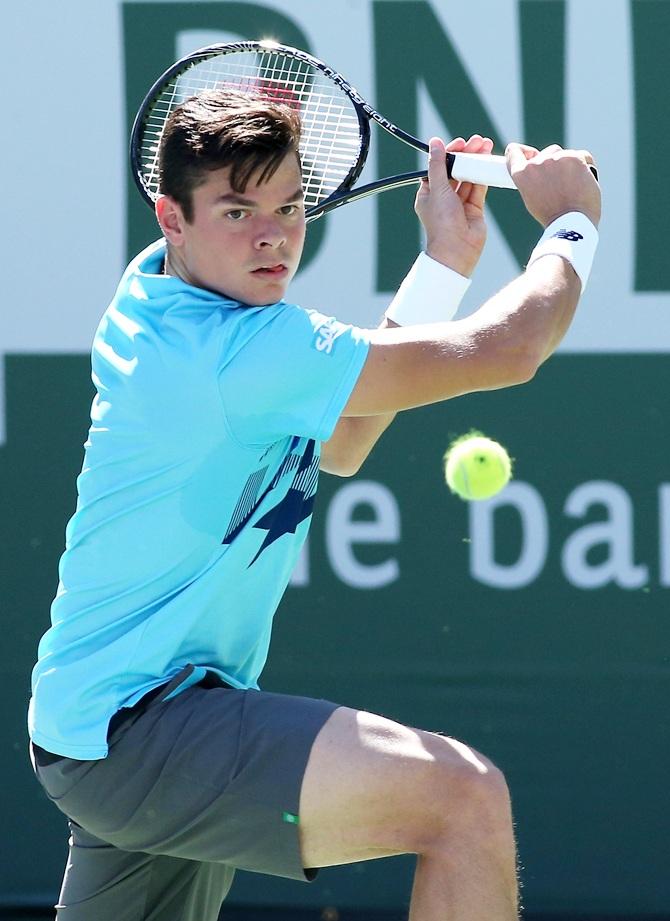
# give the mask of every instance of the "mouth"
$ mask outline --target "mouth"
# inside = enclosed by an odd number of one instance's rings
[[[282,263],[277,264],[261,266],[251,271],[251,274],[259,278],[271,279],[276,280],[285,277],[288,273],[288,267]]]

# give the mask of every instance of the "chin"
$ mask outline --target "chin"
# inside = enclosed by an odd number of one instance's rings
[[[283,292],[276,297],[272,294],[263,294],[233,290],[220,284],[213,284],[206,287],[222,297],[251,307],[266,306],[276,302],[283,297]]]
[[[251,306],[268,306],[282,300],[286,293],[287,285],[275,285],[268,290],[262,293],[256,292],[257,293],[248,292],[248,296],[237,299]]]
[[[214,291],[222,296],[253,307],[267,306],[276,303],[284,298],[288,287],[288,283],[283,282],[267,283],[262,286],[244,285],[239,288],[225,286],[225,282],[215,283],[208,286],[210,290]]]

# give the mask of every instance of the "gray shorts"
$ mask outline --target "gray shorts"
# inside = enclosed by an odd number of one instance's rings
[[[70,820],[70,850],[56,918],[73,921],[215,921],[237,868],[302,880],[312,879],[317,873],[302,867],[298,835],[300,790],[309,753],[317,734],[338,705],[327,701],[229,688],[213,678],[166,699],[190,672],[190,666],[168,684],[132,708],[120,711],[110,724],[108,757],[94,762],[55,757],[33,748],[32,757],[37,775],[48,796]]]

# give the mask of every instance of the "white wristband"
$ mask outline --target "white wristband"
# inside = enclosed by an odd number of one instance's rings
[[[591,221],[582,212],[570,212],[563,215],[548,225],[538,243],[531,253],[527,267],[545,255],[558,255],[570,263],[581,280],[583,294],[589,277],[599,237],[597,230]]]
[[[417,258],[385,313],[386,317],[401,326],[426,324],[451,320],[456,313],[462,299],[472,280],[463,276],[422,252]]]

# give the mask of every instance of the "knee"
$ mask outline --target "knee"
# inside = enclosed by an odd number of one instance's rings
[[[435,759],[435,776],[433,782],[433,793],[437,814],[436,819],[437,839],[442,842],[456,838],[462,842],[464,838],[486,840],[496,845],[513,837],[511,804],[508,786],[502,771],[488,759],[467,746],[454,740],[444,739],[444,751]]]

